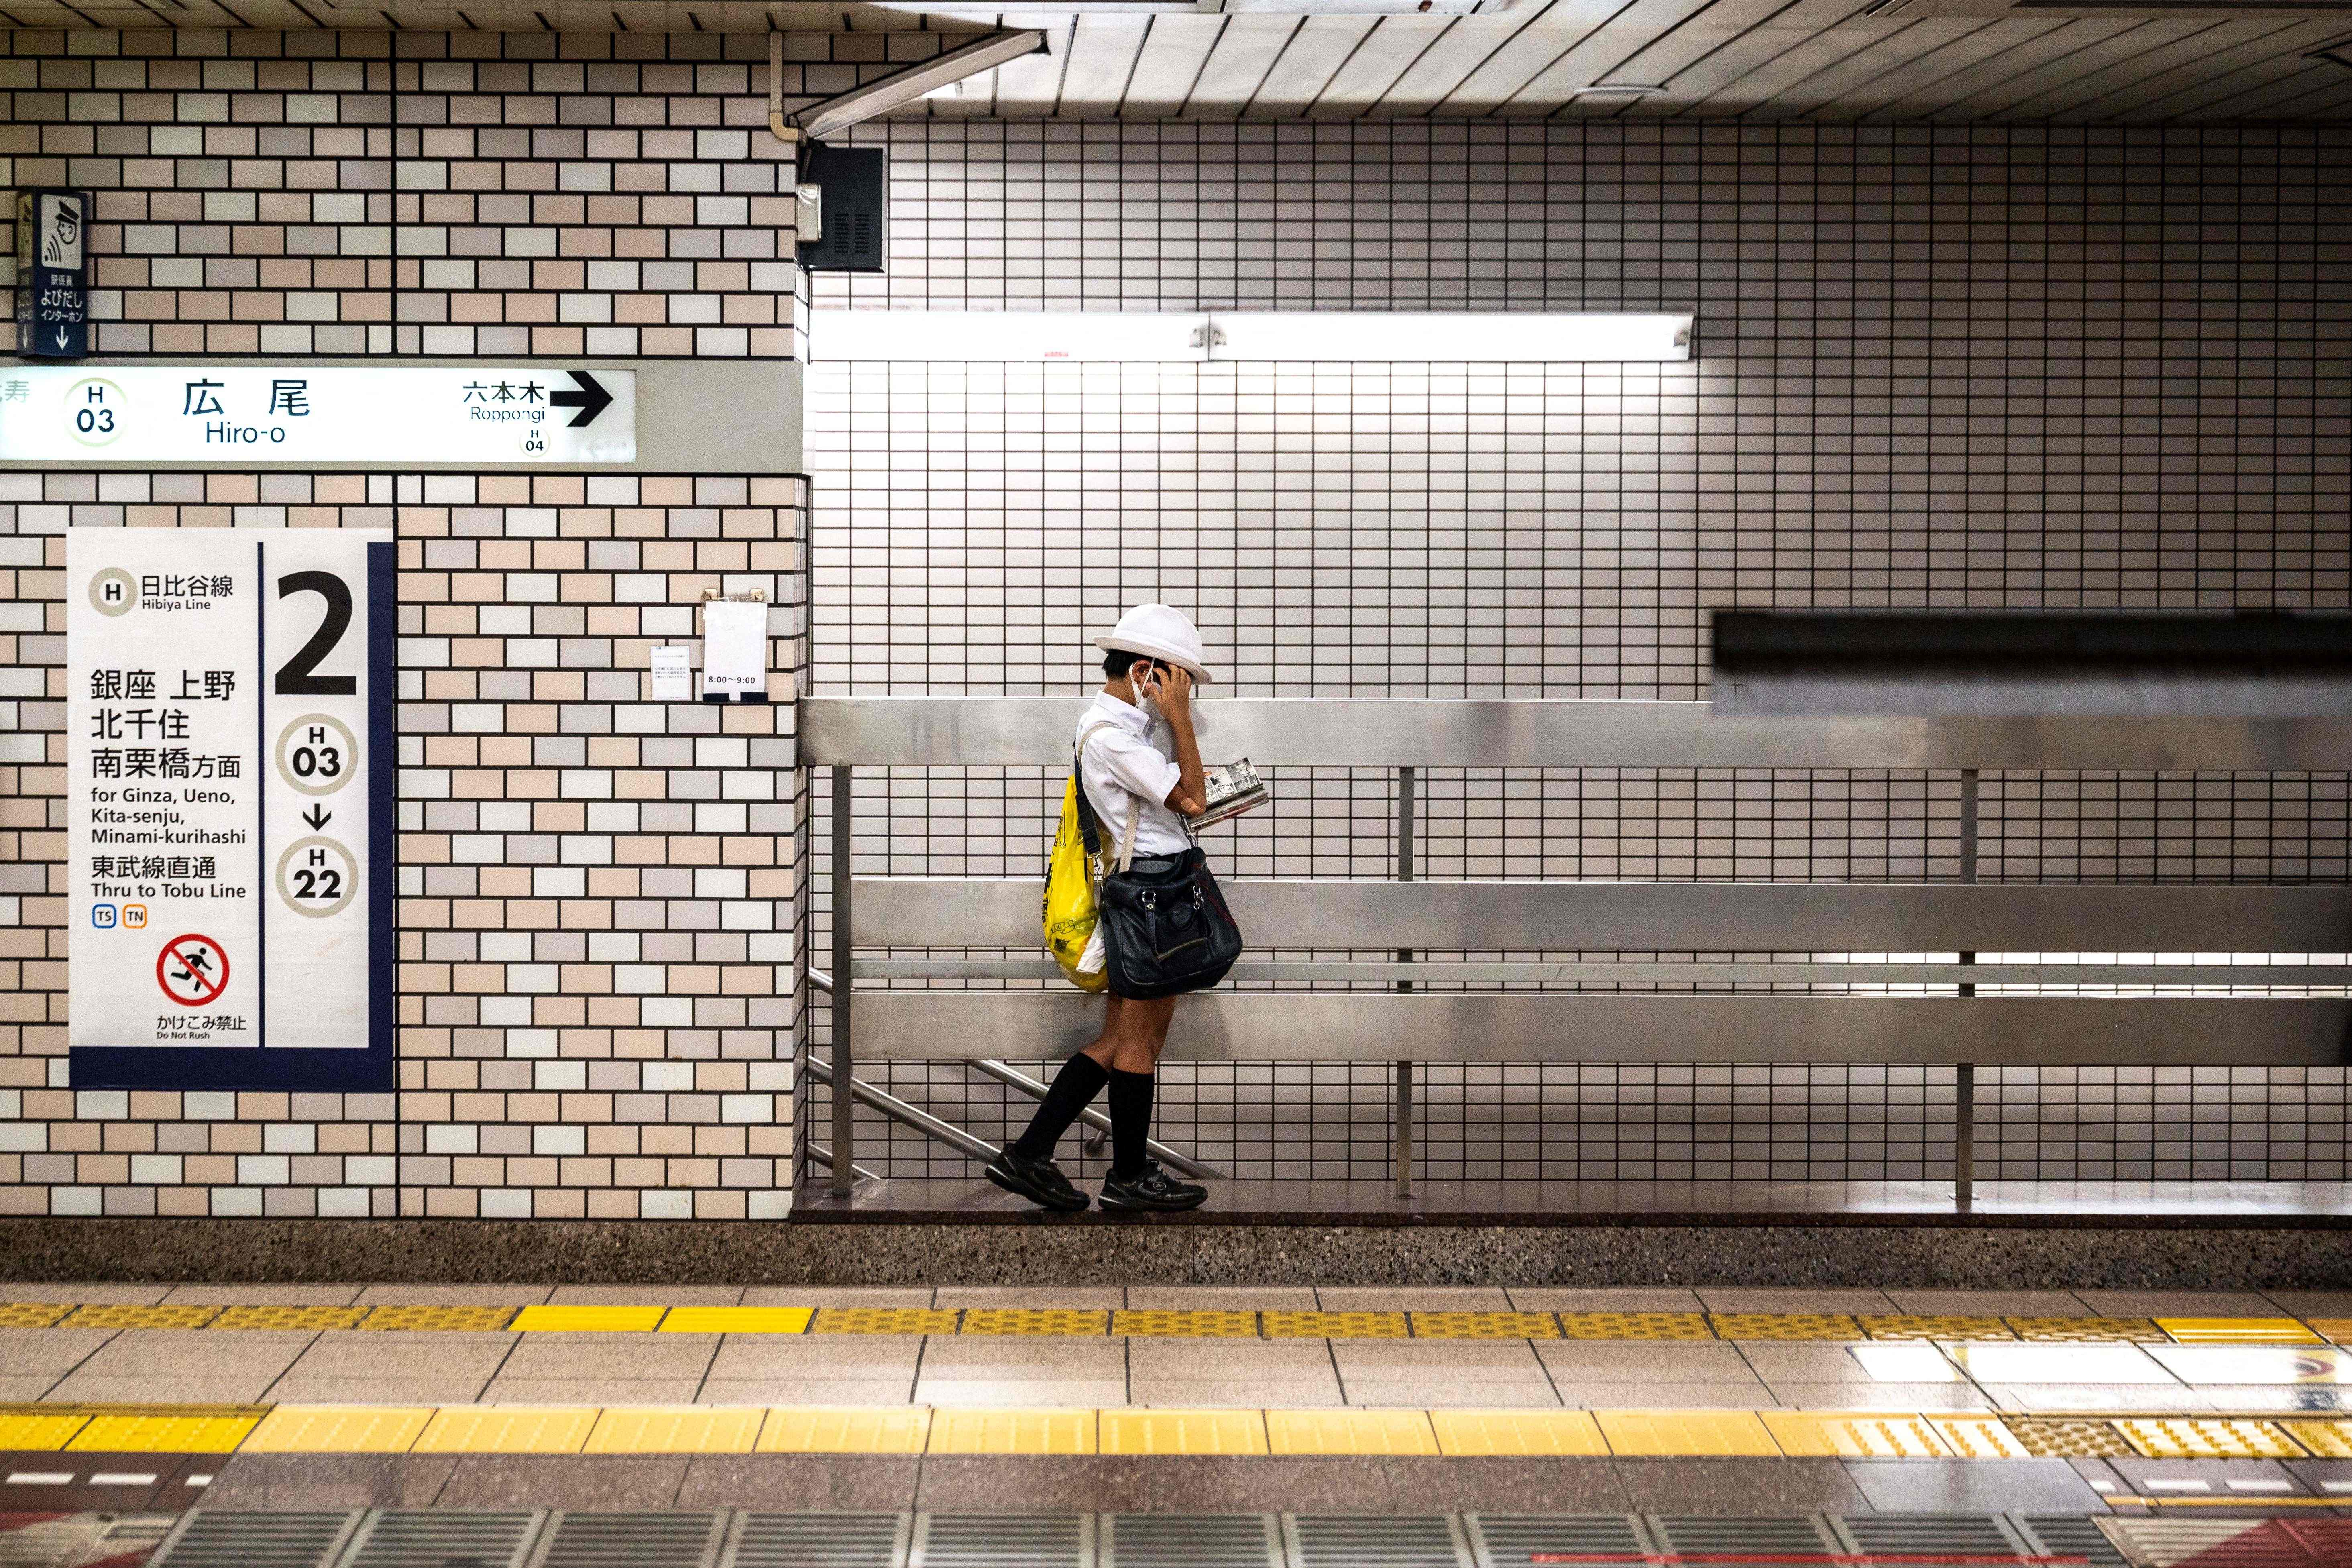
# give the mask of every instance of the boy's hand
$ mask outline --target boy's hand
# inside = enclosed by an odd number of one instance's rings
[[[1177,667],[1159,666],[1153,669],[1151,679],[1151,693],[1160,710],[1172,724],[1188,723],[1194,682],[1191,672]]]

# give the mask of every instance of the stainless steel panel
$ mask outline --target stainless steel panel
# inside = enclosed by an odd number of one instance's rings
[[[1223,884],[1245,937],[1261,949],[1279,939],[1328,948],[1622,952],[2342,952],[2352,946],[2352,888],[2338,886],[1695,883],[1612,882],[1413,882],[1238,879]],[[857,945],[1034,947],[1040,943],[1039,886],[1034,879],[862,879],[854,883],[852,931]]]
[[[2338,990],[2352,986],[2352,964],[2264,964],[2261,965],[2060,963],[1989,964],[1835,962],[1592,961],[1393,962],[1342,959],[1304,961],[1241,961],[1227,975],[1235,988],[1296,982],[1396,983],[1496,985],[1537,984],[1669,984],[2001,985],[2045,988],[2090,986],[2317,988]],[[1057,980],[1061,972],[1051,959],[981,960],[924,957],[856,960],[851,970],[856,979],[984,980]]]
[[[1736,717],[1705,702],[1412,700],[1209,700],[1196,707],[1203,752],[1213,762],[1244,756],[1262,765],[1854,767],[1875,768],[2335,770],[2352,768],[2352,720],[2177,717]],[[806,757],[819,763],[977,765],[1064,764],[1085,699],[835,697],[804,699],[800,709]]]
[[[1171,1058],[1234,1061],[1355,1060],[1925,1064],[2324,1066],[2342,1064],[2352,1002],[2330,999],[1843,997],[1393,993],[1255,994],[1210,992],[1180,1005],[1169,1042]],[[1082,1047],[1100,1030],[1101,1002],[1075,993],[973,993],[908,991],[860,994],[861,1054],[872,1058],[926,1060],[1060,1058]]]

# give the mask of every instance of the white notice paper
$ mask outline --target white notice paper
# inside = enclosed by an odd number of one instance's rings
[[[765,700],[767,693],[767,632],[769,605],[764,602],[712,600],[703,602],[704,665],[701,691],[705,700]]]
[[[689,647],[680,644],[656,645],[651,651],[651,697],[656,701],[692,700],[694,697]]]

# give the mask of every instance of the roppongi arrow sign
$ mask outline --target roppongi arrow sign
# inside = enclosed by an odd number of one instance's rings
[[[636,458],[636,374],[627,370],[475,364],[460,366],[209,365],[0,366],[0,461],[221,465],[627,464]]]
[[[90,528],[67,531],[69,1072],[73,1088],[392,1089],[394,1086],[394,548],[390,534],[352,530]]]

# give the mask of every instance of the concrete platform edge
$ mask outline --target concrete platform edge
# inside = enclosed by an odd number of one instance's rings
[[[2337,1226],[2218,1221],[2192,1226],[1905,1224],[1262,1226],[629,1221],[0,1217],[0,1279],[28,1280],[311,1281],[880,1285],[1141,1284],[1270,1285],[1856,1286],[2015,1289],[2067,1286],[2116,1289],[2318,1289],[2352,1287],[2352,1237]]]

